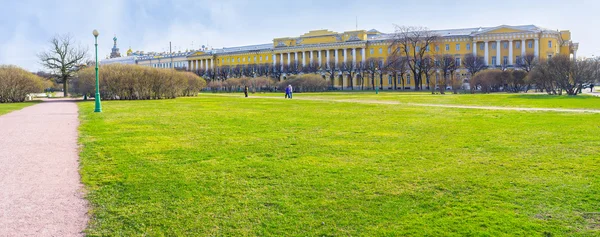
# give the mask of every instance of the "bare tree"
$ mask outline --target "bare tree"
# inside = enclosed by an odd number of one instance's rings
[[[430,80],[431,75],[435,73],[437,68],[436,67],[435,60],[432,56],[428,55],[426,55],[421,63],[422,65],[421,64],[422,71],[426,78],[426,82],[428,87],[431,88],[432,94],[436,93],[435,92],[435,82]]]
[[[50,40],[50,47],[47,51],[37,54],[42,66],[52,71],[56,78],[60,80],[63,84],[64,96],[68,96],[68,87],[69,81],[79,69],[82,64],[86,61],[87,55],[87,49],[81,46],[76,44],[75,40],[69,35],[58,35]]]
[[[529,73],[538,63],[538,61],[534,54],[526,54],[526,55],[519,58],[519,60],[517,60],[517,67]]]
[[[370,78],[370,83],[373,90],[375,90],[375,85],[374,81],[375,79],[375,75],[378,69],[378,65],[379,66],[376,58],[368,58],[364,66],[364,71],[369,74]]]
[[[438,69],[442,72],[442,76],[439,83],[440,94],[445,94],[445,91],[447,84],[448,79],[453,79],[448,77],[453,77],[454,71],[456,71],[457,65],[456,67],[455,59],[452,55],[446,54],[444,55],[438,55],[436,59],[437,59],[438,63]]]
[[[346,74],[347,78],[349,81],[349,87],[352,89],[350,90],[354,90],[354,84],[353,79],[356,75],[357,70],[357,66],[354,62],[350,61],[351,62],[344,62],[341,64],[342,68],[341,66],[342,71]]]
[[[405,57],[409,69],[411,70],[415,80],[415,90],[420,90],[422,86],[422,82],[423,64],[421,63],[425,57],[425,55],[431,45],[440,38],[438,35],[424,27],[397,26],[390,46],[393,50],[392,55],[399,55]]]
[[[407,64],[405,58],[397,54],[393,54],[388,56],[386,63],[384,68],[387,73],[392,75],[394,79],[394,90],[397,90],[398,75],[402,81],[402,90],[404,90],[404,75],[406,71],[407,67]]]
[[[476,57],[476,56],[470,53],[463,55],[462,65],[468,70],[472,77],[478,72],[483,70],[487,68],[484,59],[480,57]]]
[[[333,58],[331,58],[327,63],[326,65],[325,72],[328,76],[331,82],[331,89],[335,88],[334,87],[334,84],[335,74],[340,71],[340,70],[335,59]]]

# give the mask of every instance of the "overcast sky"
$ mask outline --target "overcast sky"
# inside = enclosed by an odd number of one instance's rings
[[[293,36],[298,36],[310,30],[327,29],[339,32],[356,29],[356,17],[358,17],[358,29],[376,29],[383,32],[393,32],[395,25],[423,26],[433,29],[465,28],[487,26],[532,24],[551,29],[571,30],[574,41],[580,43],[578,56],[600,55],[600,1],[594,0],[500,0],[488,1],[456,0],[452,1],[434,0],[425,1],[377,0],[362,1],[314,0],[297,1],[269,0],[98,0],[93,1],[83,0],[0,0],[0,64],[14,64],[32,71],[41,69],[36,54],[48,47],[48,41],[56,34],[71,34],[84,47],[89,48],[89,57],[93,57],[93,42],[92,29],[99,29],[99,58],[105,58],[110,52],[114,34],[119,39],[118,44],[123,55],[130,46],[133,50],[154,51],[168,51],[169,40],[173,43],[174,50],[183,50],[208,45],[214,48],[270,43],[273,38]]]

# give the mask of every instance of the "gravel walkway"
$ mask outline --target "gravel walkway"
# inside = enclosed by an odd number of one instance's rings
[[[83,189],[78,171],[78,147],[77,143],[78,109],[75,103],[67,99],[53,99],[42,103],[27,107],[21,110],[0,116],[0,236],[83,236],[82,232],[86,226],[87,220],[87,204],[83,198]]]

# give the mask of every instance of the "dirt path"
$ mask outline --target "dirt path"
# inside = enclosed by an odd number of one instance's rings
[[[515,107],[489,106],[480,106],[462,105],[440,104],[414,103],[406,103],[395,101],[366,100],[358,99],[324,99],[320,98],[300,97],[295,97],[294,100],[322,101],[335,102],[359,103],[366,104],[377,104],[400,105],[412,106],[429,107],[455,108],[468,109],[498,110],[521,111],[532,111],[555,112],[583,113],[600,113],[600,110],[592,109],[572,109],[550,108],[537,108]],[[251,96],[248,98],[275,99],[285,99],[282,97],[258,96]],[[242,97],[237,95],[213,94],[206,94],[209,95],[223,96],[236,97]]]
[[[69,100],[53,99],[24,109],[0,116],[0,236],[83,236],[83,231],[87,222],[87,205],[83,198],[82,187],[78,170],[78,149],[77,145],[78,109],[75,103]]]

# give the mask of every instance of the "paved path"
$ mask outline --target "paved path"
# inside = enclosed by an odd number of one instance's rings
[[[87,205],[84,200],[78,170],[78,147],[77,143],[78,109],[75,103],[67,99],[55,99],[38,104],[0,116],[0,236],[81,236],[87,222]]]
[[[472,109],[495,110],[523,111],[565,112],[574,113],[600,113],[600,110],[594,109],[573,109],[551,108],[538,108],[516,107],[489,106],[463,105],[441,104],[412,103],[407,103],[395,101],[370,100],[356,99],[328,99],[305,97],[294,97],[294,100],[324,101],[335,102],[361,103],[364,104],[379,104],[402,105],[424,107],[434,107],[451,108]],[[263,96],[251,96],[247,98],[275,99],[286,99],[282,97]],[[235,97],[239,97],[239,95],[215,94],[205,94],[207,95],[226,96]]]

